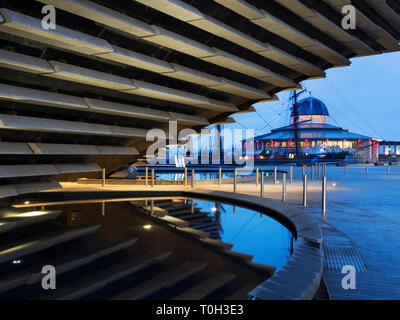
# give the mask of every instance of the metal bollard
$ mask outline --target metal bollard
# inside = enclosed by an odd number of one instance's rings
[[[390,175],[390,165],[388,165],[387,168],[387,174]]]
[[[105,168],[103,168],[102,171],[102,187],[105,187],[105,182],[106,184],[105,177]]]
[[[345,174],[349,173],[348,172],[348,167],[346,163],[345,168]]]
[[[155,183],[155,171],[153,168],[151,171],[151,187],[154,187]]]
[[[259,168],[256,168],[256,186],[258,186],[259,182]]]
[[[234,172],[233,187],[233,192],[236,193],[237,191],[237,171],[235,168]]]
[[[314,180],[314,172],[313,168],[315,168],[311,165],[310,167],[311,171],[311,180]]]
[[[283,173],[282,180],[282,202],[286,202],[286,173]]]
[[[105,216],[105,201],[103,201],[102,204],[102,216]]]
[[[264,173],[265,172],[261,171],[261,186],[260,197],[262,197],[263,199],[264,195]]]
[[[187,174],[187,167],[185,167],[184,170],[184,186],[187,187],[187,181],[188,183]]]
[[[195,174],[195,170],[192,170],[191,185],[192,188],[194,188],[194,184]]]
[[[302,175],[303,177],[306,173],[305,169],[306,171],[305,166],[306,165],[303,165],[302,168]]]
[[[322,178],[322,214],[326,214],[326,189],[327,185],[326,180],[326,176]]]
[[[154,201],[152,198],[151,203],[151,215],[155,214],[154,213]]]
[[[275,165],[274,170],[274,183],[276,186],[277,182],[277,168]]]
[[[222,184],[222,169],[223,168],[219,167],[219,172],[218,181],[220,187]]]
[[[369,168],[367,164],[366,167],[366,174],[368,174]]]
[[[145,170],[145,186],[148,186],[148,167],[146,167]]]
[[[319,163],[317,168],[318,172],[318,179],[322,178],[321,177],[321,166]]]
[[[290,184],[294,183],[293,182],[293,166],[290,166]]]
[[[191,200],[191,214],[194,214],[194,200]]]
[[[303,207],[307,207],[307,176],[305,173],[303,176]]]

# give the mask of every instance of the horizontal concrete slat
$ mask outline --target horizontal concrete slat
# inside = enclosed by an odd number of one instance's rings
[[[195,20],[202,19],[204,16],[200,11],[193,7],[181,1],[177,0],[159,0],[156,2],[153,0],[134,0],[136,1],[172,16],[176,18],[185,22]]]
[[[134,33],[139,36],[145,36],[153,33],[151,28],[145,23],[116,11],[87,0],[36,0],[46,4],[50,4],[61,9],[97,22],[115,29],[131,33]]]
[[[47,106],[76,109],[88,109],[87,105],[83,99],[78,97],[57,93],[27,88],[8,85],[0,84],[0,99],[11,101],[15,101],[25,103],[30,103]]]
[[[255,78],[281,87],[286,87],[295,86],[296,84],[294,81],[285,77],[275,73],[268,69],[246,60],[233,55],[229,53],[219,49],[214,48],[215,55],[208,57],[202,58],[202,60],[224,67],[230,69],[232,69],[243,74],[250,75]]]
[[[97,172],[101,171],[101,168],[95,163],[74,163],[72,164],[56,164],[55,167],[58,170],[59,174],[77,173],[90,172]]]
[[[33,153],[32,149],[26,143],[8,142],[0,142],[0,155],[32,155]]]
[[[110,102],[102,100],[85,98],[85,100],[89,107],[89,110],[96,112],[104,113],[136,118],[162,121],[166,121],[171,120],[167,112],[154,109],[139,107],[125,104]]]
[[[144,96],[157,99],[170,101],[185,104],[193,105],[198,107],[202,107],[208,109],[231,110],[235,110],[236,107],[234,105],[215,100],[211,101],[205,97],[187,92],[182,91],[170,88],[149,83],[137,80],[133,80],[135,85],[138,89],[127,91],[130,93]]]
[[[186,67],[172,63],[171,66],[172,70],[171,72],[163,73],[163,75],[194,83],[199,84],[204,86],[208,86],[217,85],[221,83],[221,81],[218,77]]]
[[[0,31],[51,45],[57,47],[85,54],[86,55],[92,55],[102,53],[111,52],[112,48],[107,41],[76,31],[57,25],[56,29],[45,30],[42,26],[42,21],[38,19],[7,9],[1,9],[0,14],[5,22],[0,24]]]
[[[0,49],[0,66],[16,70],[39,74],[48,73],[52,73],[53,69],[49,62],[45,60],[38,58],[6,50]]]
[[[202,125],[206,126],[210,124],[206,118],[199,117],[190,115],[183,114],[172,112],[168,113],[170,114],[172,120],[175,120],[181,123],[196,125]]]
[[[95,99],[83,98],[51,92],[1,84],[0,85],[0,99],[11,101],[16,101],[24,103],[30,103],[48,106],[72,109],[77,109],[122,116],[135,118],[161,121],[165,122],[171,120],[171,118],[168,112],[159,110],[118,103]],[[207,119],[200,117],[192,117],[192,120],[198,123],[205,123]],[[177,115],[176,119],[185,119],[185,115],[179,116]]]
[[[115,46],[111,46],[113,47],[113,52],[97,55],[98,57],[127,65],[134,67],[143,69],[159,73],[173,72],[174,71],[170,64],[162,60],[156,59],[146,55],[136,52]]]
[[[31,131],[42,132],[49,132],[67,134],[98,135],[111,136],[124,137],[128,138],[133,137],[146,137],[147,130],[143,129],[127,128],[104,125],[89,123],[41,118],[20,116],[0,114],[0,129],[7,129]]]
[[[138,153],[136,149],[132,147],[103,146],[89,145],[67,144],[36,143],[30,143],[30,145],[34,145],[36,151],[38,152],[34,154],[47,155],[133,155]]]
[[[222,83],[220,85],[212,86],[211,88],[221,91],[227,92],[238,96],[241,96],[252,99],[258,99],[271,98],[271,97],[268,93],[258,89],[250,87],[246,85],[233,81],[226,79],[221,79]]]
[[[93,70],[68,64],[55,61],[50,61],[50,62],[54,69],[54,73],[44,75],[44,76],[66,80],[111,89],[120,91],[133,89],[136,87],[129,79],[103,72]]]
[[[11,178],[22,177],[43,176],[58,175],[59,173],[57,169],[56,169],[54,165],[30,165],[0,165],[0,178]]]
[[[303,49],[310,52],[335,65],[349,64],[349,60],[340,54],[316,40],[308,36],[301,31],[291,26],[283,21],[261,9],[255,7],[246,1],[242,0],[215,0],[216,2],[245,17],[253,23],[297,45]]]
[[[83,163],[83,164],[40,164],[31,165],[27,164],[21,165],[0,165],[0,178],[14,178],[23,177],[46,176],[51,176],[55,175],[68,173],[89,172],[96,172],[101,170],[97,164],[87,164]]]
[[[143,39],[152,43],[172,49],[198,58],[210,56],[214,54],[213,50],[208,46],[196,41],[180,35],[170,31],[158,26],[152,25],[155,35],[143,37]]]
[[[290,60],[288,67],[305,74],[311,76],[324,74],[322,70],[308,62],[302,59],[268,44],[266,44],[224,23],[205,14],[200,14],[197,19],[184,21],[198,28],[239,45],[258,54],[268,58],[276,62],[283,64],[288,60]],[[172,1],[152,2],[146,1],[146,4],[154,9],[167,13],[179,19],[179,17],[175,12],[190,11],[191,7],[183,2],[178,0]],[[164,7],[170,7],[174,5],[175,10],[163,11]]]

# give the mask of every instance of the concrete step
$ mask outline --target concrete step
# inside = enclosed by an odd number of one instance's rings
[[[228,243],[212,239],[201,239],[202,242],[212,245],[221,249],[231,250],[233,246],[233,244]]]
[[[248,293],[258,286],[257,284],[249,284],[235,291],[229,295],[224,298],[224,300],[247,300],[248,298]]]
[[[209,233],[207,232],[205,232],[191,228],[188,227],[186,228],[177,227],[177,230],[190,234],[197,237],[201,239],[204,239],[209,237]]]
[[[6,212],[0,213],[0,234],[5,232],[37,223],[52,219],[55,219],[61,214],[62,210],[51,210],[47,211],[34,211],[21,213],[17,212]]]
[[[243,253],[229,250],[224,250],[227,254],[237,258],[242,259],[247,262],[249,262],[254,258],[252,257],[254,256]]]
[[[162,217],[158,217],[160,218],[158,219],[173,225],[176,226],[180,227],[185,228],[189,226],[189,222],[186,221],[181,219],[166,215],[167,216]]]
[[[209,263],[203,262],[187,262],[171,269],[169,269],[138,285],[118,295],[113,297],[113,300],[136,300],[145,298],[159,291],[170,287],[188,278],[204,269]]]
[[[181,214],[177,216],[182,219],[191,220],[191,221],[196,219],[197,220],[201,218],[204,218],[208,216],[208,213],[196,211],[193,213],[192,214],[189,210],[188,214]]]
[[[173,300],[200,300],[212,293],[228,284],[236,278],[236,274],[230,273],[220,273],[213,276],[212,277],[201,282],[182,293],[173,298]]]
[[[95,225],[93,226],[85,226],[74,228],[67,227],[55,232],[50,232],[45,234],[14,242],[8,245],[4,246],[0,248],[0,264],[8,261],[49,248],[58,244],[72,240],[96,232],[100,227],[100,225]]]
[[[99,290],[112,283],[123,278],[148,267],[153,264],[157,263],[169,257],[172,251],[167,252],[144,254],[136,257],[129,260],[96,272],[88,277],[81,279],[79,279],[71,283],[64,287],[58,288],[55,291],[39,297],[39,299],[50,300],[72,300],[81,298],[89,294]]]
[[[37,262],[36,264],[27,268],[22,271],[10,274],[6,276],[0,277],[0,294],[24,285],[31,285],[41,281],[43,274],[40,272],[43,266],[47,264],[55,267],[57,271],[58,276],[64,273],[88,264],[98,259],[125,249],[131,247],[136,243],[137,239],[130,239],[132,240],[116,241],[108,241],[99,244],[97,240],[87,241],[83,243],[84,247],[79,246],[75,252],[64,255],[59,258],[54,258],[49,260],[45,256],[46,262]]]

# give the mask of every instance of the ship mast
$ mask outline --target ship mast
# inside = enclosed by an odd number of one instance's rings
[[[292,90],[292,98],[294,101],[293,105],[294,123],[294,128],[295,148],[295,156],[296,158],[300,156],[300,150],[299,131],[299,114],[298,110],[297,97],[307,90],[302,90],[302,91],[298,93],[294,90],[293,92]]]

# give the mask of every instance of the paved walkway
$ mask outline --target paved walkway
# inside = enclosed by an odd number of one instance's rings
[[[321,194],[320,181],[309,181],[308,206],[306,210],[321,222],[325,239],[332,245],[342,250],[345,245],[353,248],[347,256],[351,261],[355,261],[354,255],[361,260],[366,270],[357,272],[357,290],[343,290],[340,283],[343,276],[339,270],[325,270],[325,279],[332,298],[337,299],[400,299],[400,231],[400,176],[400,166],[391,166],[391,174],[387,175],[386,167],[370,167],[367,175],[364,166],[356,167],[350,166],[346,175],[343,167],[327,167],[327,174],[328,181],[327,212],[325,216],[321,216]],[[294,176],[296,181],[287,187],[287,200],[289,204],[301,207],[302,200],[301,169],[295,168]],[[268,178],[264,196],[281,199],[281,185],[272,185]],[[260,195],[259,187],[253,183],[239,185],[237,191],[243,193],[255,195]],[[79,186],[73,183],[66,183],[63,190],[89,189],[104,189],[98,186],[92,185]],[[227,191],[233,191],[232,185],[225,185],[221,187],[214,185],[200,185],[195,189],[217,189]],[[131,190],[142,189],[144,186],[107,186],[106,189],[119,190]],[[182,186],[168,186],[168,189],[182,189]],[[155,189],[162,189],[166,186],[156,186]],[[343,254],[338,254],[337,259],[343,258]]]

